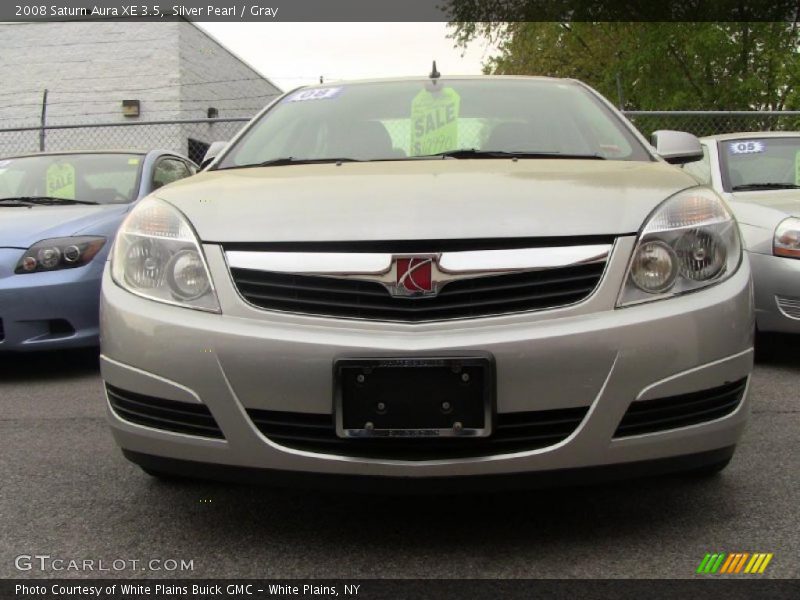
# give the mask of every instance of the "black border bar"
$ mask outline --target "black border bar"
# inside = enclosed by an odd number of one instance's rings
[[[512,22],[534,21],[599,22],[671,21],[684,22],[797,21],[800,13],[800,0],[616,0],[405,0],[401,2],[393,0],[10,0],[0,3],[0,22],[33,22],[74,20],[153,21],[188,20],[200,22],[226,21],[231,22]]]
[[[707,575],[700,576],[689,574],[690,579],[671,580],[667,579],[590,580],[542,579],[493,580],[481,579],[360,579],[322,579],[318,580],[296,579],[269,580],[247,579],[30,579],[3,580],[0,584],[0,597],[24,599],[82,600],[91,598],[137,600],[188,599],[261,599],[292,598],[375,600],[392,599],[480,600],[549,599],[599,599],[632,600],[675,598],[698,600],[718,599],[731,600],[762,598],[773,600],[800,597],[800,582],[796,580],[768,580],[762,576],[731,578]],[[20,593],[18,586],[42,589],[44,593]],[[123,586],[140,586],[133,592],[123,593]],[[68,593],[83,588],[85,592]]]

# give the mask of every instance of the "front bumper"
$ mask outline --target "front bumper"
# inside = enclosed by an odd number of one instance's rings
[[[756,320],[759,331],[789,333],[800,333],[800,260],[751,252],[748,254],[753,274]]]
[[[225,439],[213,439],[155,429],[124,420],[109,406],[108,413],[115,439],[127,453],[224,466],[324,474],[430,478],[553,471],[703,454],[734,446],[743,430],[748,410],[747,393],[733,413],[706,423],[615,439],[616,428],[632,402],[691,393],[747,378],[752,367],[752,293],[747,260],[729,280],[697,293],[623,309],[613,309],[634,240],[626,237],[618,241],[600,288],[584,303],[555,310],[481,319],[418,324],[351,321],[268,312],[249,307],[235,292],[219,246],[205,246],[223,314],[209,314],[151,302],[119,289],[105,272],[101,308],[102,376],[113,387],[174,401],[207,405]],[[332,362],[337,358],[406,357],[488,354],[494,358],[497,372],[497,413],[588,407],[587,415],[573,433],[561,442],[544,448],[490,456],[415,461],[334,455],[287,448],[263,436],[248,416],[247,409],[330,414],[333,404]]]
[[[100,257],[83,267],[58,271],[19,275],[15,275],[13,271],[23,250],[0,248],[0,319],[2,327],[0,338],[0,351],[29,351],[94,346],[99,345],[99,332],[98,319],[100,287],[104,262]]]

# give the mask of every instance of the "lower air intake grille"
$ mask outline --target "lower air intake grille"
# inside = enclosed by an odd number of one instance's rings
[[[250,303],[261,308],[316,315],[411,322],[485,316],[532,310],[546,309],[572,304],[587,298],[598,285],[605,267],[603,262],[511,274],[480,277],[453,281],[442,288],[436,296],[423,298],[393,297],[383,285],[377,282],[310,275],[297,275],[238,268],[231,268],[233,280],[240,293]]]
[[[795,319],[800,319],[800,298],[780,296],[776,296],[776,301],[781,312],[787,317]]]
[[[615,433],[616,438],[663,431],[710,421],[730,414],[738,407],[743,397],[747,382],[747,377],[738,381],[715,388],[687,394],[658,399],[633,402],[624,416]]]
[[[106,389],[108,398],[113,410],[120,418],[133,423],[163,430],[192,435],[213,438],[220,438],[224,437],[215,420],[206,406],[157,398],[125,391],[107,384]]]
[[[482,438],[392,439],[343,439],[336,435],[333,416],[329,414],[317,414],[256,410],[248,410],[248,414],[261,433],[277,444],[295,449],[333,455],[402,460],[431,460],[451,458],[489,456],[538,449],[556,444],[567,438],[578,426],[586,415],[588,407],[566,409],[500,414],[496,416],[494,433],[489,437]]]

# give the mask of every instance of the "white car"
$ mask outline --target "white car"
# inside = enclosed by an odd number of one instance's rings
[[[704,155],[702,160],[685,164],[684,169],[722,195],[732,208],[740,225],[744,248],[749,257],[753,274],[757,325],[759,331],[800,333],[800,227],[800,132],[749,132],[712,136],[701,139]]]

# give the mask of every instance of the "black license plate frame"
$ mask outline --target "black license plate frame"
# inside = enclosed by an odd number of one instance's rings
[[[344,358],[334,361],[334,410],[337,436],[344,438],[394,439],[425,438],[487,437],[491,435],[495,409],[495,372],[493,359],[484,356],[447,357],[382,358]]]

